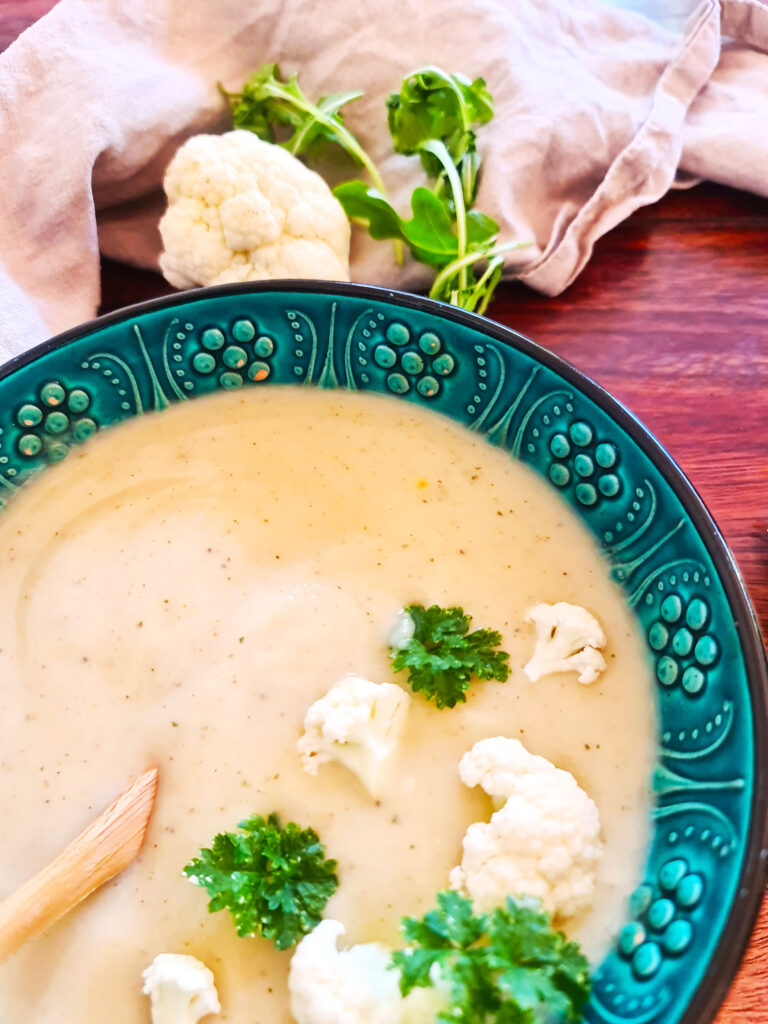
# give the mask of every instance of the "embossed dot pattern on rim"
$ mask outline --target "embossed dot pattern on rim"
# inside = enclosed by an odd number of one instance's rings
[[[663,449],[621,405],[566,363],[522,336],[487,320],[426,299],[373,287],[319,282],[274,282],[197,290],[128,308],[61,335],[0,368],[0,505],[30,473],[61,458],[104,426],[214,390],[288,383],[371,390],[422,404],[448,415],[535,469],[557,490],[596,537],[640,624],[655,682],[661,723],[655,774],[655,831],[644,878],[631,898],[623,928],[598,972],[586,1019],[607,1024],[701,1024],[712,1019],[734,973],[759,906],[767,869],[766,773],[757,756],[767,743],[765,658],[753,614],[727,548],[698,496]]]

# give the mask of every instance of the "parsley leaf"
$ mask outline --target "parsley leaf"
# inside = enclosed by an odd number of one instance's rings
[[[575,1024],[582,1019],[582,1011],[590,993],[589,964],[577,945],[553,929],[548,915],[527,901],[519,902],[509,896],[506,906],[485,914],[474,914],[471,901],[456,892],[442,891],[437,894],[437,906],[420,919],[404,918],[402,925],[407,947],[392,954],[393,965],[400,970],[400,988],[405,997],[414,987],[445,987],[451,1004],[438,1014],[437,1020],[449,1024]]]
[[[209,912],[229,909],[234,919],[238,936],[258,934],[273,941],[279,950],[289,948],[319,923],[325,905],[338,886],[335,860],[326,860],[323,846],[313,828],[302,829],[294,822],[281,827],[276,813],[265,819],[258,814],[238,824],[239,832],[226,832],[217,834],[210,848],[204,848],[184,869],[184,874],[196,884],[205,888],[211,898],[208,905]]]
[[[483,680],[493,679],[503,682],[509,677],[508,653],[494,650],[501,642],[500,633],[483,628],[469,633],[471,619],[460,607],[444,608],[436,605],[426,608],[420,605],[409,605],[404,609],[414,623],[413,637],[391,654],[394,671],[408,670],[408,681],[414,692],[422,692],[427,700],[434,700],[438,709],[449,708],[466,701],[465,693],[473,676]]]

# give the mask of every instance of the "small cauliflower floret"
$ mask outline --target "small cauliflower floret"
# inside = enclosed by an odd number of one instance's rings
[[[480,740],[459,762],[459,775],[467,787],[481,786],[492,798],[497,809],[489,821],[472,824],[464,835],[462,864],[451,872],[451,887],[466,892],[483,912],[504,904],[507,896],[538,898],[553,917],[567,918],[588,905],[595,885],[595,871],[602,854],[598,808],[569,772],[557,768],[545,758],[529,753],[517,739],[498,737]]]
[[[168,282],[179,288],[234,282],[283,278],[314,278],[349,281],[350,224],[343,210],[322,178],[281,147],[264,141],[249,131],[238,130],[220,135],[196,135],[181,146],[167,168],[164,183],[169,205],[159,225],[165,251],[160,256],[160,267]]]
[[[320,922],[315,929],[301,940],[291,960],[288,982],[291,1012],[297,1024],[399,1024],[402,1011],[398,971],[389,969],[390,954],[384,947],[376,943],[354,946],[348,949],[337,950],[337,941],[345,932],[344,926],[340,922],[328,919]]]
[[[390,967],[392,952],[376,942],[338,950],[337,941],[346,931],[339,921],[328,919],[320,922],[298,945],[290,963],[288,982],[291,1012],[297,1024],[433,1024],[439,1012],[447,1008],[447,994],[437,978],[434,987],[415,989],[403,998],[400,993],[400,971]]]
[[[399,740],[410,699],[403,689],[392,683],[375,683],[357,676],[348,676],[335,685],[308,709],[304,721],[305,731],[298,744],[304,768],[314,775],[320,765],[335,760],[354,772],[373,796],[377,791],[380,767],[385,758],[393,751]]]
[[[214,982],[214,975],[207,966],[194,957],[188,955],[163,953],[156,956],[152,963],[143,973],[144,985],[143,992],[151,997],[151,1012],[153,1024],[195,1024],[207,1015],[219,1013],[221,1009]]]
[[[526,621],[533,622],[536,630],[536,642],[533,656],[524,667],[524,671],[530,680],[535,681],[543,676],[556,673],[574,671],[578,673],[578,681],[583,684],[592,683],[605,668],[605,661],[599,649],[605,646],[607,641],[601,626],[591,613],[582,607],[564,602],[554,604],[540,603],[529,611]]]

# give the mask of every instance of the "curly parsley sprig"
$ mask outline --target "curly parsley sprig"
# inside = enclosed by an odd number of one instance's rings
[[[335,860],[327,860],[317,833],[311,828],[302,829],[292,822],[281,828],[277,815],[272,813],[266,819],[257,814],[238,824],[239,832],[226,832],[216,835],[210,848],[204,848],[184,869],[184,873],[194,884],[204,887],[211,898],[208,905],[210,913],[228,908],[234,919],[238,936],[258,934],[272,941],[280,951],[293,945],[319,923],[325,905],[338,886]]]
[[[466,701],[466,692],[473,677],[483,680],[506,681],[509,675],[508,653],[496,649],[503,640],[498,632],[488,629],[479,629],[469,633],[471,618],[460,607],[444,608],[436,605],[426,608],[421,605],[410,605],[403,609],[413,622],[413,633],[410,639],[401,642],[391,654],[394,671],[408,671],[408,681],[414,692],[421,692],[427,700],[434,700],[438,709],[449,708]]]
[[[487,914],[476,914],[469,898],[448,890],[437,893],[437,905],[420,919],[404,917],[402,927],[407,947],[394,953],[391,962],[400,972],[400,989],[404,996],[417,987],[437,987],[446,993],[446,1007],[437,1014],[437,1021],[451,1024],[577,1024],[590,993],[589,965],[578,945],[553,929],[549,916],[535,903],[508,898],[505,907],[496,908]]]

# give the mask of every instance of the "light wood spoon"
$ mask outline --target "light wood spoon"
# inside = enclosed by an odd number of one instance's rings
[[[125,869],[135,860],[141,846],[155,799],[158,771],[153,768],[144,773],[48,865],[0,904],[0,962],[8,958],[24,944],[50,926],[89,895]]]

